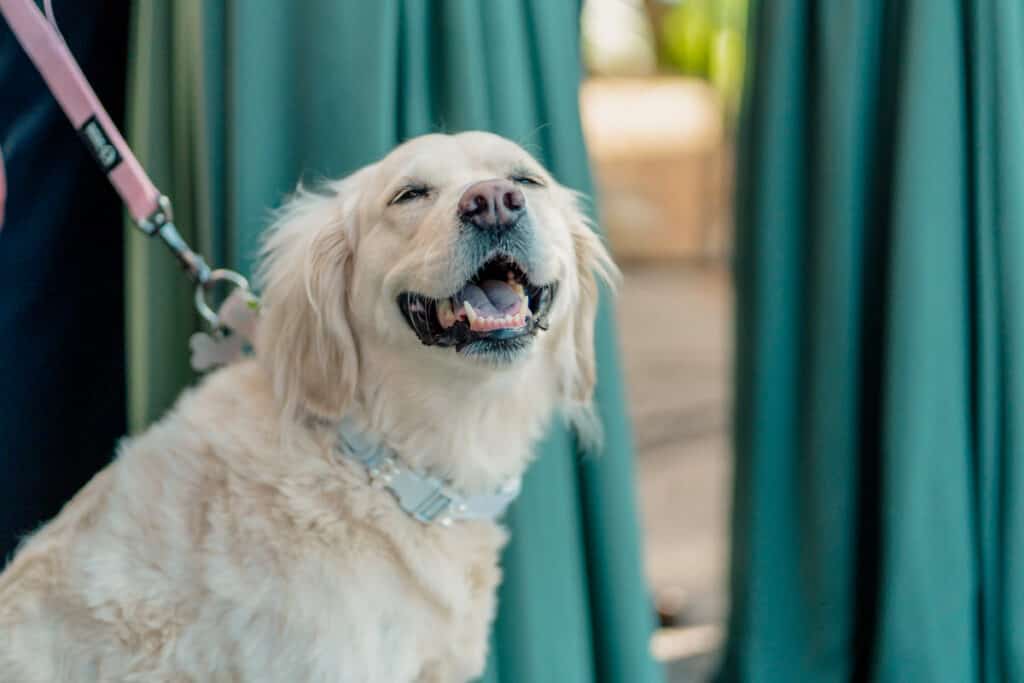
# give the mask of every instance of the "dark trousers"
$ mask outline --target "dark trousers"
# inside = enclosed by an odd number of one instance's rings
[[[56,514],[66,501],[112,458],[116,440],[126,430],[123,293],[123,212],[119,201],[5,23],[0,18],[0,142],[7,172],[8,194],[5,222],[0,234],[0,568],[21,537]],[[129,4],[126,0],[57,0],[55,10],[61,30],[91,83],[119,127],[123,123]]]

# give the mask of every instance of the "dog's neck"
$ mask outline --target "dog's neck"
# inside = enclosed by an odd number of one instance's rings
[[[522,475],[531,457],[535,445],[552,415],[555,404],[551,370],[545,366],[543,355],[537,354],[512,369],[492,370],[474,368],[472,372],[456,372],[442,364],[426,370],[418,359],[383,351],[371,352],[361,371],[374,380],[360,383],[360,391],[347,414],[360,428],[374,434],[394,449],[406,464],[445,480],[452,486],[466,494],[491,493],[507,481]]]

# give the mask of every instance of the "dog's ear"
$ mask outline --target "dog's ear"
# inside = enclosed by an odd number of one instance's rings
[[[358,351],[349,322],[349,297],[353,255],[351,223],[354,218],[353,179],[349,178],[314,192],[300,187],[279,211],[264,241],[261,263],[257,276],[263,292],[263,309],[256,349],[271,374],[275,393],[288,415],[298,417],[307,412],[329,419],[339,419],[355,393],[358,369]]]
[[[568,416],[585,450],[599,450],[602,439],[601,423],[593,408],[592,402],[596,381],[595,323],[602,292],[606,287],[608,293],[615,293],[621,279],[621,275],[582,206],[582,196],[572,193],[568,211],[568,221],[570,228],[579,287],[577,304],[572,312],[571,342],[572,346],[569,372],[564,389]]]

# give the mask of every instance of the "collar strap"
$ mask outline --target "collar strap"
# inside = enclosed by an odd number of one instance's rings
[[[443,480],[417,471],[403,463],[395,451],[381,442],[373,440],[354,426],[351,421],[345,420],[339,428],[337,450],[342,456],[360,463],[366,469],[374,488],[387,488],[403,510],[415,519],[428,524],[436,522],[444,526],[450,526],[457,520],[496,520],[520,492],[520,478],[508,479],[496,493],[466,496],[455,491]]]

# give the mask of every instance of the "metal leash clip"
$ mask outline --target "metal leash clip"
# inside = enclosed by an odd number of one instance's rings
[[[195,252],[182,237],[173,222],[171,204],[167,196],[160,196],[159,208],[148,217],[138,222],[138,227],[148,235],[158,237],[164,242],[195,284],[194,302],[196,310],[209,327],[209,332],[196,332],[190,340],[193,367],[199,372],[232,362],[244,353],[252,345],[258,316],[259,300],[252,291],[246,278],[231,269],[211,269],[202,256]],[[233,288],[216,310],[210,305],[209,296],[222,283]]]
[[[210,272],[204,282],[197,283],[194,300],[196,309],[213,330],[222,330],[226,327],[231,328],[231,321],[223,319],[223,315],[214,310],[207,301],[207,294],[219,283],[226,283],[233,286],[235,291],[225,299],[225,305],[232,296],[240,295],[248,307],[253,308],[258,307],[258,300],[252,292],[247,279],[237,272],[227,269],[217,269]]]
[[[212,271],[204,259],[190,248],[178,231],[173,221],[173,214],[170,201],[168,197],[161,195],[158,201],[158,208],[149,216],[136,222],[138,226],[146,235],[159,237],[167,246],[175,257],[182,265],[191,279],[199,285],[203,285],[210,279]]]
[[[237,272],[227,269],[212,269],[202,257],[192,249],[180,234],[173,221],[173,213],[170,201],[165,195],[158,199],[159,208],[148,217],[138,221],[138,227],[149,236],[157,236],[170,250],[196,285],[195,296],[195,306],[197,311],[214,331],[223,327],[220,317],[207,301],[207,294],[219,283],[227,283],[242,291],[250,300],[256,301],[246,278]]]

